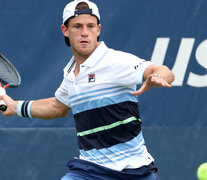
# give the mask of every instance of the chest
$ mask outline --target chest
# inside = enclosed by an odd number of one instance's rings
[[[82,96],[90,92],[94,92],[109,88],[115,87],[115,84],[112,72],[113,71],[111,67],[109,66],[95,67],[97,68],[91,67],[80,66],[80,69],[78,75],[75,76],[75,75],[72,69],[71,72],[67,74],[65,74],[67,88],[68,92],[70,95],[70,97],[77,96]]]

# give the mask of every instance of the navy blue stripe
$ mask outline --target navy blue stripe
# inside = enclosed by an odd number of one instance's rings
[[[23,109],[25,102],[25,100],[22,104],[21,109],[21,116],[24,117],[23,115],[24,113],[24,107]]]
[[[99,127],[112,124],[113,123],[127,119],[131,117],[136,117],[138,120],[139,118],[138,103],[136,102],[126,101],[128,102],[124,102],[116,104],[106,106],[99,108],[94,109],[82,112],[74,115],[74,118],[76,122],[76,126],[77,132],[81,132]]]
[[[25,100],[22,104],[21,111],[22,116],[25,117],[24,109],[26,108],[24,108],[25,106],[26,101]]]
[[[92,14],[92,9],[78,9],[80,10],[76,10],[74,14],[80,15],[83,14]]]
[[[68,73],[70,73],[72,69],[75,64],[75,61],[73,61],[67,72]]]
[[[22,103],[21,112],[22,117],[27,117],[28,118],[29,117],[27,111],[27,109],[29,101],[25,101]]]
[[[102,180],[118,180],[116,179],[123,180],[133,180],[140,179],[138,180],[149,179],[154,179],[158,180],[159,179],[156,173],[158,170],[156,166],[152,163],[147,166],[143,166],[139,168],[133,169],[125,169],[121,171],[118,171],[101,166],[91,162],[75,158],[75,159],[69,161],[67,164],[70,170],[68,174],[74,175],[72,174],[76,171],[75,177],[78,177],[78,179]],[[151,178],[154,177],[156,178]]]
[[[28,108],[29,101],[28,100],[25,104],[25,117],[29,118],[28,111],[27,112]]]
[[[80,149],[84,149],[85,151],[90,150],[94,148],[98,149],[107,148],[120,143],[124,143],[134,138],[135,137],[137,137],[141,130],[141,122],[138,120],[134,121],[133,121],[127,124],[117,126],[117,127],[107,130],[102,131],[95,133],[83,136],[78,136],[78,144]]]

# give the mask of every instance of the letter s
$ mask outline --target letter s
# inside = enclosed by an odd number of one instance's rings
[[[207,69],[207,40],[204,40],[198,47],[196,51],[196,54],[195,54],[197,61],[200,65],[206,69]],[[196,87],[206,87],[207,85],[207,74],[203,75],[200,75],[190,72],[189,77],[187,83],[188,85]]]

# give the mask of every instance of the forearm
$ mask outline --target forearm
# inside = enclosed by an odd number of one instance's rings
[[[18,115],[24,117],[30,117],[42,119],[52,119],[56,118],[65,117],[71,109],[70,108],[59,101],[54,97],[45,99],[38,100],[28,103],[28,101],[16,101],[11,98],[7,95],[3,95],[5,96],[0,96],[0,100],[3,100],[7,105],[7,110],[4,112],[0,112],[4,115],[7,116]]]
[[[173,72],[171,71],[170,70],[167,66],[161,65],[163,66],[160,66],[156,68],[155,67],[152,73],[153,74],[157,74],[161,76],[164,80],[170,84],[174,81],[175,78]]]
[[[31,113],[32,117],[42,119],[52,119],[56,118],[65,117],[68,113],[70,110],[70,108],[65,105],[61,103],[54,97],[50,98],[44,99],[34,101],[32,104],[31,109]]]
[[[161,65],[163,66],[157,66],[153,65],[148,68],[147,69],[144,75],[144,82],[147,79],[148,75],[153,74],[158,75],[164,79],[167,83],[171,84],[174,80],[175,78],[173,73],[167,66]]]
[[[151,65],[145,70],[143,78],[143,84],[137,91],[132,94],[136,95],[140,95],[144,92],[149,90],[154,87],[168,87],[168,88],[172,87],[171,83],[173,82],[175,77],[174,76],[173,72],[169,70],[169,68],[163,65],[164,66],[159,66]]]

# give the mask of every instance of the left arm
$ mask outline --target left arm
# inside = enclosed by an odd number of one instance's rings
[[[171,84],[174,80],[175,79],[174,75],[172,71],[170,71],[168,67],[163,65],[161,66],[150,65],[145,71],[143,77],[143,84],[139,90],[133,93],[135,95],[139,95],[146,91],[150,90],[153,87],[172,87]]]

